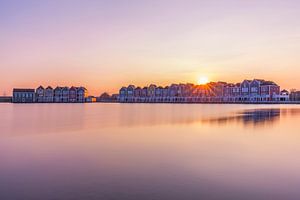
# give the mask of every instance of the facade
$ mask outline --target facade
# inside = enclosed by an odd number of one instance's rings
[[[40,103],[44,102],[44,97],[45,91],[43,90],[45,90],[43,86],[39,86],[36,90],[36,102]]]
[[[97,101],[97,98],[93,96],[90,96],[86,97],[86,102],[89,103],[93,103]]]
[[[276,101],[289,101],[289,92],[286,90],[282,90],[279,95],[275,95],[274,97]]]
[[[7,103],[11,103],[12,101],[12,97],[10,96],[0,96],[0,102],[3,103],[3,102]]]
[[[33,89],[13,89],[13,93],[12,102],[15,103],[34,103],[36,99],[35,94],[35,90]]]
[[[62,97],[62,89],[64,88],[57,86],[54,90],[54,101],[55,103],[59,103],[63,102]]]
[[[252,82],[248,80],[244,80],[241,84],[241,97],[242,99],[240,100],[247,101],[248,101],[250,96],[250,82]]]
[[[289,96],[289,100],[292,101],[300,101],[300,91],[292,91]]]
[[[88,99],[88,90],[84,87],[80,87],[78,88],[77,89],[77,97],[76,102],[79,103],[84,103],[86,99],[87,97]]]
[[[62,90],[62,102],[64,103],[68,103],[69,101],[69,87],[63,87]]]
[[[260,87],[260,95],[262,99],[262,101],[271,101],[275,99],[275,96],[280,94],[280,87],[276,84],[274,82],[268,81],[266,81],[262,83]]]
[[[67,87],[61,87],[57,86],[54,90],[50,85],[46,88],[42,87],[44,86],[39,86],[36,90],[32,89],[14,89],[13,94],[13,102],[18,103],[34,103],[32,102],[41,103],[83,103],[87,101],[88,96],[88,92],[86,88],[84,87],[76,87],[72,86],[71,88]],[[92,98],[92,102],[94,102],[94,99]]]
[[[50,86],[48,86],[44,91],[44,102],[46,103],[50,103],[54,102],[54,91],[52,87]]]
[[[151,84],[148,88],[147,86],[142,88],[131,85],[127,87],[122,87],[119,92],[119,101],[122,102],[229,102],[261,102],[284,101],[289,101],[289,96],[283,91],[280,92],[280,86],[273,82],[260,79],[255,79],[253,80],[245,80],[240,83],[212,82],[205,85],[181,84],[172,84],[169,86],[164,87]]]
[[[73,86],[69,89],[69,102],[73,103],[77,102],[77,88]]]

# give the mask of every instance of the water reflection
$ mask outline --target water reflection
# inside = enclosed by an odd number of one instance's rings
[[[268,125],[272,125],[281,119],[300,115],[300,108],[296,107],[290,108],[273,107],[269,106],[269,108],[259,106],[235,105],[182,105],[142,104],[108,104],[80,105],[76,104],[66,105],[57,104],[49,105],[44,104],[40,105],[8,105],[0,107],[0,118],[1,122],[0,127],[1,132],[8,135],[38,134],[47,133],[80,132],[95,131],[99,131],[105,128],[109,128],[122,127],[126,128],[131,127],[147,127],[197,124],[202,125],[223,126],[228,124],[235,125],[253,126],[258,127]]]
[[[245,125],[251,125],[255,126],[266,125],[266,124],[270,125],[280,120],[281,115],[285,116],[291,114],[295,115],[299,115],[300,113],[300,109],[286,109],[272,108],[270,109],[255,109],[240,111],[230,114],[226,116],[207,118],[202,120],[201,122],[205,123],[222,125],[230,123],[241,123]]]
[[[55,105],[8,105],[0,105],[0,199],[50,199],[101,199],[150,200],[157,199],[188,200],[209,199],[263,199],[282,200],[299,199],[300,171],[300,147],[299,122],[300,110],[298,106],[228,105],[195,105],[119,104]],[[264,124],[266,128],[247,129],[244,125],[259,127]],[[268,128],[274,124],[275,128]]]

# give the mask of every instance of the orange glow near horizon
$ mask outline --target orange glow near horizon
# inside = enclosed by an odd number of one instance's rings
[[[250,1],[238,1],[228,0],[215,2],[211,1],[192,1],[188,3],[181,1],[161,1],[154,3],[150,1],[138,1],[134,3],[129,3],[109,1],[45,1],[36,6],[33,0],[28,0],[22,6],[10,1],[0,2],[1,21],[0,70],[1,75],[0,84],[0,95],[11,95],[13,88],[35,88],[40,85],[47,86],[85,86],[91,95],[97,96],[104,92],[117,93],[122,86],[127,86],[131,84],[138,86],[148,86],[152,84],[164,86],[174,83],[184,83],[205,84],[211,81],[222,81],[230,83],[237,83],[247,79],[262,79],[274,81],[284,89],[300,89],[300,61],[298,53],[300,49],[299,31],[300,3],[294,0],[280,1],[271,1],[265,4],[258,0]]]

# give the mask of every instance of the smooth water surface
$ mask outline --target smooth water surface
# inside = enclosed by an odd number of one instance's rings
[[[29,199],[79,199],[134,199],[139,200],[186,199],[300,199],[300,106],[294,105],[234,105],[168,104],[20,104],[0,104],[0,199],[18,200]]]

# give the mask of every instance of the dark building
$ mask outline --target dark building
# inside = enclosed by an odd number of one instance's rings
[[[12,98],[13,103],[34,103],[35,101],[35,90],[33,89],[13,89],[13,100]]]
[[[0,96],[0,104],[2,102],[6,102],[7,103],[12,102],[12,97],[10,96]]]
[[[290,101],[300,101],[300,91],[292,91],[290,94],[290,98],[289,96]]]

